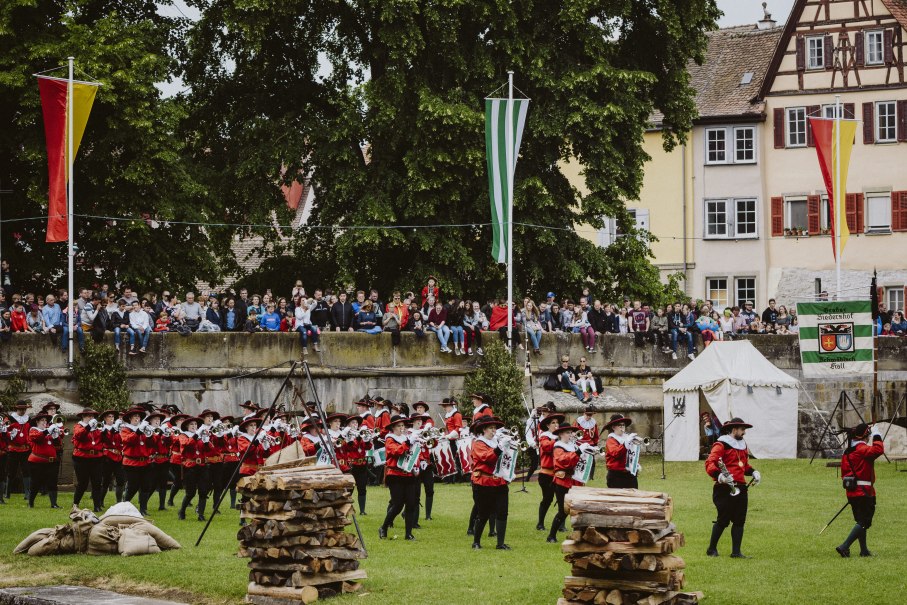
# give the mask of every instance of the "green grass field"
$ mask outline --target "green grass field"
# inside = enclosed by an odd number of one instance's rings
[[[719,548],[722,557],[715,559],[704,556],[715,508],[711,504],[711,484],[700,463],[672,463],[667,466],[668,480],[660,480],[660,459],[647,458],[640,488],[666,491],[674,497],[676,527],[686,535],[687,546],[678,552],[687,562],[687,589],[704,591],[708,603],[767,604],[887,604],[907,601],[907,545],[903,523],[907,516],[907,474],[895,472],[894,464],[877,463],[879,497],[877,513],[869,538],[873,559],[841,559],[833,550],[853,524],[849,509],[820,537],[817,533],[845,501],[835,470],[825,467],[824,461],[755,461],[764,483],[751,491],[749,515],[743,549],[751,560],[730,560],[729,531]],[[545,534],[534,529],[540,490],[531,482],[528,493],[518,493],[519,483],[511,487],[508,539],[512,552],[495,551],[492,540],[485,538],[483,551],[473,551],[464,530],[472,499],[468,485],[437,486],[433,521],[423,521],[415,542],[404,542],[401,521],[396,524],[400,539],[378,541],[377,532],[388,497],[385,488],[369,489],[369,515],[359,519],[370,552],[362,567],[370,574],[361,593],[331,600],[338,605],[350,603],[374,604],[554,604],[560,595],[560,584],[569,570],[557,546],[544,543]],[[0,586],[78,583],[193,603],[240,603],[247,583],[247,560],[236,558],[238,511],[229,511],[215,520],[200,548],[192,546],[204,525],[196,520],[178,522],[175,510],[153,513],[154,522],[181,542],[184,549],[138,558],[71,556],[36,558],[10,554],[18,541],[35,529],[65,522],[71,495],[61,494],[62,511],[49,511],[46,498],[39,498],[36,509],[28,510],[20,495],[0,508]],[[603,485],[601,473],[591,485]]]

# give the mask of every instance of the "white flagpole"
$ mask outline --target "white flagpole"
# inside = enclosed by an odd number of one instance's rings
[[[74,176],[73,172],[74,118],[74,87],[73,83],[74,69],[74,57],[68,57],[69,79],[67,90],[67,131],[68,135],[67,146],[67,171],[68,181],[67,204],[68,239],[68,302],[69,308],[67,314],[69,327],[68,359],[71,367],[74,361],[74,345],[73,341],[76,336],[74,330],[78,319],[74,317],[75,313],[72,308],[75,301],[74,292],[74,267],[73,216],[73,186]]]
[[[513,307],[513,207],[513,183],[515,159],[513,145],[514,141],[513,122],[513,71],[508,71],[508,100],[506,110],[505,140],[508,175],[507,251],[508,308],[507,323],[508,345],[512,347]]]
[[[841,243],[842,217],[845,213],[846,193],[841,191],[841,127],[842,109],[840,95],[836,95],[835,124],[836,142],[834,187],[835,219],[836,280],[838,292],[837,300],[841,299],[842,286],[841,279],[842,256]]]

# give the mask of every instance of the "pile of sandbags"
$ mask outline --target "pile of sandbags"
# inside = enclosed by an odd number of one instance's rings
[[[573,487],[566,496],[565,505],[571,517],[572,532],[562,544],[565,560],[572,565],[571,575],[565,577],[563,595],[557,605],[684,605],[698,603],[702,593],[680,592],[684,585],[684,560],[673,553],[684,544],[683,534],[676,532],[672,522],[673,502],[669,494],[629,489]]]
[[[91,510],[72,507],[69,524],[37,530],[27,537],[14,549],[14,553],[35,556],[84,553],[91,555],[110,555],[133,556],[159,553],[163,550],[180,549],[180,544],[149,521],[143,518],[139,511],[129,502],[115,504],[99,519]]]
[[[239,530],[240,556],[251,558],[247,602],[263,605],[295,605],[313,602],[317,599],[355,591],[361,587],[358,581],[367,578],[366,573],[359,569],[359,560],[365,558],[366,554],[357,535],[344,530],[352,523],[354,479],[332,466],[314,466],[311,459],[261,468],[255,475],[239,480],[237,490],[244,495],[241,517],[249,523]]]

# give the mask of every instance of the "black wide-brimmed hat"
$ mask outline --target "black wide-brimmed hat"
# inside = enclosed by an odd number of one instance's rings
[[[729,421],[723,424],[721,428],[727,432],[734,428],[742,428],[747,429],[752,428],[752,425],[744,422],[740,417],[734,417]]]
[[[470,433],[477,434],[489,427],[499,427],[504,426],[504,422],[499,418],[495,416],[482,416],[470,425]]]
[[[847,430],[851,438],[856,439],[864,439],[868,435],[870,431],[870,426],[866,423],[861,423],[856,426]]]
[[[427,412],[429,409],[429,404],[424,401],[420,400],[412,404],[412,408],[418,412],[421,407],[423,412]]]
[[[391,417],[389,422],[386,426],[387,429],[390,429],[397,424],[405,423],[409,421],[409,417],[402,415],[395,415]]]
[[[603,426],[608,429],[617,424],[623,424],[628,425],[632,424],[632,419],[621,414],[615,414],[610,417],[610,421]]]
[[[552,432],[558,435],[566,431],[578,431],[583,430],[578,427],[569,424],[565,424],[560,426]]]
[[[552,420],[557,420],[559,423],[564,421],[566,415],[562,414],[555,413],[547,416],[539,420],[538,424],[543,430],[547,430]]]

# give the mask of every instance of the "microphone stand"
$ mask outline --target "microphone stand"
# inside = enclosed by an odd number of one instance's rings
[[[664,428],[661,433],[656,439],[661,440],[662,444],[662,475],[661,479],[664,480],[666,479],[665,468],[665,445],[664,436],[667,430],[674,422],[678,418],[685,414],[681,414],[675,413],[672,419]]]

